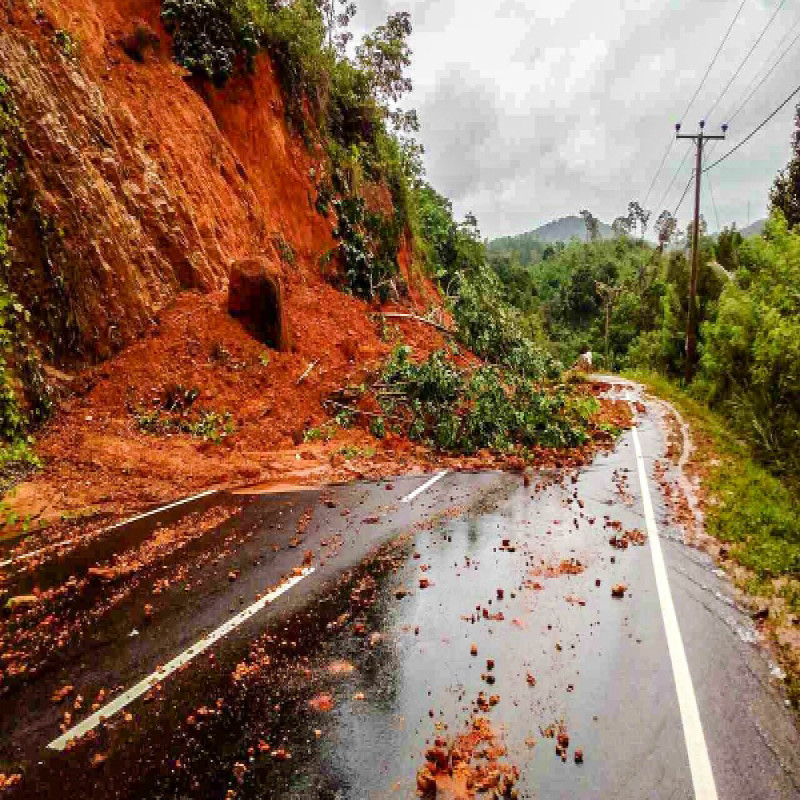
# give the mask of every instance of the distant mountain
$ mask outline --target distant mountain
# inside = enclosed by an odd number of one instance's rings
[[[537,249],[533,243],[550,244],[560,241],[567,242],[574,238],[585,240],[586,236],[586,227],[582,217],[574,215],[565,217],[551,221],[531,231],[517,235],[502,237],[489,242],[489,250],[493,252],[527,251]],[[599,221],[599,233],[601,238],[605,239],[613,237],[611,226]]]
[[[744,238],[752,236],[759,235],[763,232],[767,219],[761,219],[752,223],[739,231]]]

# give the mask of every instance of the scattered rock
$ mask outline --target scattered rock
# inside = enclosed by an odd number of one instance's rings
[[[29,608],[38,604],[39,598],[35,595],[20,595],[9,598],[5,606],[7,610],[12,612]]]

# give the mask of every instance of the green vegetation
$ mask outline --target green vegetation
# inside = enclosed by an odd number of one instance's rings
[[[790,229],[780,210],[775,210],[762,235],[745,239],[733,227],[712,238],[701,228],[697,303],[700,326],[700,357],[691,394],[725,415],[732,430],[749,442],[757,459],[795,489],[800,483],[800,340],[800,229]],[[544,252],[535,263],[521,265],[513,253],[494,253],[489,262],[501,286],[498,296],[517,309],[519,320],[526,320],[554,355],[569,364],[585,350],[591,350],[598,369],[649,369],[680,382],[685,372],[685,336],[690,268],[684,247],[670,251],[666,247],[674,235],[674,219],[663,213],[655,223],[660,242],[657,246],[623,232],[611,241],[573,242]],[[616,224],[616,231],[646,230],[642,220],[650,216],[632,202],[633,215],[626,226]],[[692,238],[690,229],[679,245]]]
[[[50,397],[28,329],[31,316],[5,284],[2,277],[10,267],[10,225],[14,211],[14,203],[21,174],[20,145],[24,135],[18,119],[8,83],[0,75],[0,489],[7,489],[16,477],[37,466],[39,462],[31,450],[32,439],[29,434],[31,427],[45,419],[51,411]]]
[[[171,385],[164,389],[158,405],[154,408],[149,410],[139,407],[132,410],[137,426],[141,431],[156,435],[183,433],[217,444],[235,432],[232,413],[228,411],[220,412],[198,409],[194,407],[200,391],[195,387],[187,388],[181,385]]]
[[[757,594],[769,590],[765,580],[792,577],[795,583],[792,611],[800,611],[800,596],[796,592],[800,583],[800,498],[780,480],[758,463],[751,448],[731,431],[729,420],[709,408],[663,376],[650,372],[632,372],[630,376],[643,382],[658,395],[672,402],[687,418],[697,433],[702,461],[709,469],[703,480],[704,488],[714,499],[706,505],[706,524],[708,532],[720,541],[731,543],[730,556],[751,570],[760,581]]]
[[[470,371],[460,369],[451,362],[443,351],[436,351],[423,363],[413,363],[410,348],[401,345],[394,352],[382,373],[376,395],[385,417],[373,432],[378,435],[386,424],[402,429],[410,438],[423,441],[441,450],[470,454],[485,448],[507,453],[516,446],[527,447],[535,445],[558,447],[582,444],[589,438],[586,429],[589,417],[597,408],[596,401],[577,397],[563,388],[544,390],[520,373],[486,365]]]

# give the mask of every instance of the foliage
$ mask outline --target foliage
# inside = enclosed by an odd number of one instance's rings
[[[696,391],[714,407],[725,410],[736,429],[746,435],[762,455],[762,459],[780,472],[800,476],[800,297],[800,231],[789,231],[785,219],[776,211],[767,225],[765,236],[748,239],[738,250],[739,267],[733,280],[722,291],[716,316],[703,326],[703,347],[700,379]]]
[[[770,200],[773,210],[780,211],[783,215],[790,229],[800,224],[800,106],[798,104],[795,117],[796,123],[792,136],[792,148],[793,154],[790,162],[784,170],[779,173],[774,182],[770,195]]]
[[[396,421],[398,412],[406,409],[409,414],[406,427],[408,435],[445,451],[471,453],[484,448],[507,451],[514,445],[572,446],[587,441],[585,426],[596,407],[582,405],[562,389],[546,391],[524,376],[492,366],[481,366],[470,373],[455,366],[442,351],[434,351],[425,362],[417,364],[412,361],[410,348],[402,346],[395,349],[381,376],[382,384],[390,391],[377,397],[386,416]]]
[[[763,579],[788,578],[797,584],[800,579],[800,502],[796,493],[758,464],[758,452],[737,436],[728,419],[710,410],[672,382],[653,373],[632,373],[632,377],[645,383],[659,395],[673,402],[688,419],[699,438],[701,451],[698,457],[707,468],[702,474],[703,488],[711,494],[705,508],[707,529],[715,538],[732,544],[730,556]]]
[[[242,58],[249,67],[258,49],[258,33],[252,21],[236,13],[233,3],[228,0],[163,0],[161,14],[162,21],[168,33],[172,35],[175,60],[195,77],[209,79],[217,86],[223,86],[233,72],[238,58]]]
[[[53,40],[56,46],[65,58],[72,60],[76,59],[79,55],[80,51],[80,45],[74,36],[68,31],[64,29],[58,29],[54,31]]]
[[[32,439],[28,433],[32,426],[43,421],[51,411],[50,395],[28,329],[30,315],[0,278],[0,489],[8,486],[7,476],[22,467],[38,466],[38,462],[31,449]],[[7,81],[0,75],[0,275],[9,268],[10,244],[10,227],[14,210],[14,203],[22,170],[20,152],[24,136]]]
[[[155,435],[166,435],[178,433],[186,433],[194,437],[217,444],[235,432],[232,413],[228,411],[220,412],[209,410],[203,410],[191,416],[183,413],[166,413],[161,409],[148,410],[138,409],[134,414],[137,426],[141,431]]]
[[[523,318],[518,310],[503,301],[499,279],[488,267],[481,267],[474,275],[462,277],[453,310],[458,329],[458,338],[478,356],[511,369],[523,376],[535,381],[551,380],[557,377],[563,366],[543,349],[536,346],[530,337]]]
[[[393,284],[392,279],[397,273],[396,255],[400,232],[397,219],[380,213],[367,211],[364,199],[358,195],[350,194],[335,199],[332,204],[337,216],[337,225],[333,232],[334,236],[339,242],[337,250],[344,269],[344,280],[346,288],[357,296],[370,300],[377,295],[383,303],[388,299]]]

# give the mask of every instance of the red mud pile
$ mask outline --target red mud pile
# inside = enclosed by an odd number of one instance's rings
[[[283,95],[268,56],[258,56],[253,75],[236,77],[222,91],[194,83],[171,59],[169,38],[160,23],[158,0],[44,0],[37,4],[0,2],[0,59],[26,136],[20,217],[31,221],[14,227],[10,288],[47,328],[37,332],[66,372],[50,371],[61,397],[55,417],[37,437],[44,469],[8,499],[18,516],[42,525],[64,514],[118,513],[218,485],[310,483],[394,473],[441,460],[419,446],[393,436],[378,441],[362,427],[309,438],[307,434],[330,418],[321,402],[337,389],[360,381],[402,340],[421,358],[446,344],[441,332],[410,319],[375,320],[375,308],[340,292],[324,281],[318,264],[334,245],[332,222],[315,211],[315,177],[326,169],[320,142],[305,143],[287,127]],[[234,261],[261,258],[280,279],[292,345],[289,353],[267,349],[227,313],[227,277]],[[146,433],[148,415],[163,406],[165,395],[197,391],[193,411],[215,415],[234,431],[218,444],[184,433]],[[414,269],[408,235],[396,259],[409,290],[402,310],[423,313],[442,302],[437,290]],[[587,459],[590,447],[568,453],[542,450],[534,455],[542,464],[573,464]],[[154,41],[139,61],[128,56],[122,45],[143,25]],[[474,459],[450,460],[453,466],[497,465],[495,457],[485,453]],[[612,423],[626,415],[624,409],[605,403],[602,417]],[[388,202],[385,187],[366,187],[379,205]],[[53,273],[62,277],[60,294],[54,291]]]
[[[478,793],[494,792],[496,797],[516,797],[514,786],[519,777],[518,768],[501,761],[507,751],[487,718],[477,716],[472,718],[468,731],[457,736],[449,744],[445,738],[437,737],[433,746],[426,753],[426,763],[417,773],[417,792],[424,797],[441,796],[461,800],[474,797]]]

